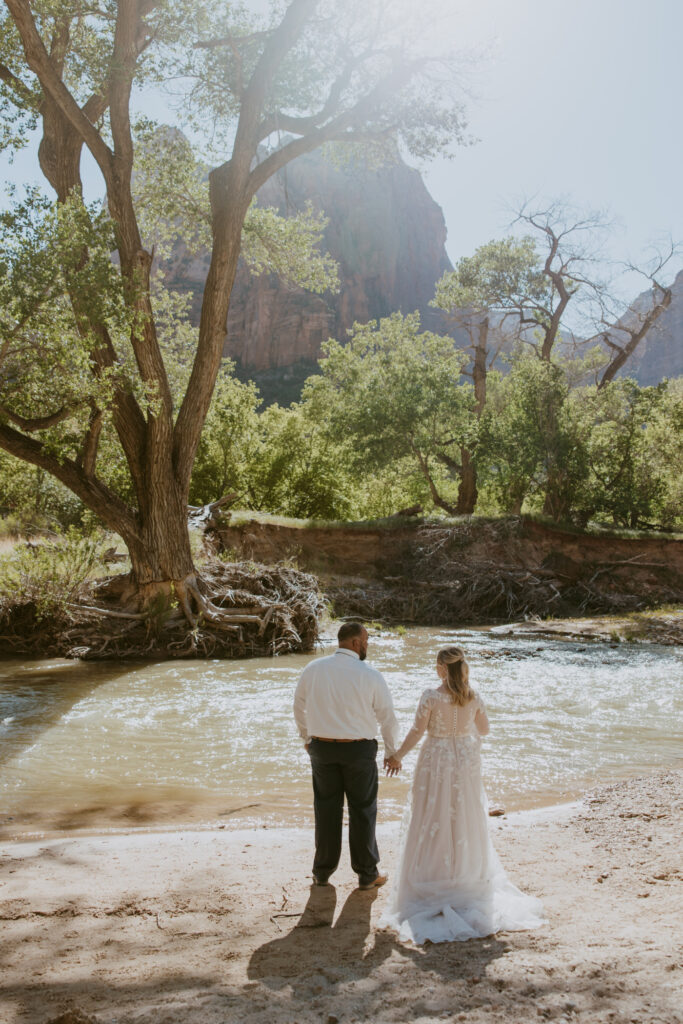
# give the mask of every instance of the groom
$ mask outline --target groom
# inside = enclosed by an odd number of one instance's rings
[[[337,869],[341,853],[343,804],[345,795],[348,805],[351,866],[358,876],[360,889],[369,890],[384,884],[389,876],[378,873],[379,854],[375,837],[378,783],[376,728],[380,726],[385,749],[385,760],[393,755],[399,743],[398,726],[390,693],[381,673],[366,663],[368,632],[359,622],[347,622],[338,631],[338,649],[333,655],[313,660],[303,671],[295,691],[293,716],[311,759],[314,796],[315,830],[314,884],[327,885],[329,876]]]

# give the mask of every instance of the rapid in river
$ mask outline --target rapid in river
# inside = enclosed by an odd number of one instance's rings
[[[302,667],[312,658],[334,650],[332,639],[315,654],[242,661],[195,661],[147,663],[6,660],[0,663],[0,833],[9,835],[78,828],[100,829],[173,824],[294,825],[312,821],[309,761],[296,732],[291,711],[294,688]],[[592,785],[680,762],[683,736],[681,722],[683,655],[680,649],[632,644],[577,643],[508,637],[483,631],[418,628],[371,635],[368,658],[387,678],[404,736],[423,688],[437,685],[434,664],[438,648],[455,642],[466,648],[473,684],[486,702],[492,729],[483,746],[485,783],[490,801],[511,810],[570,800]],[[416,752],[411,753],[399,778],[381,780],[380,819],[398,818],[407,793]]]

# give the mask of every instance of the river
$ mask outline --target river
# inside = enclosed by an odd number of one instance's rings
[[[52,830],[129,828],[134,825],[168,827],[183,824],[233,827],[306,824],[312,820],[309,761],[296,734],[290,710],[297,677],[311,655],[234,662],[214,660],[150,663],[3,660],[0,664],[0,835],[42,834]],[[371,635],[369,660],[384,673],[392,692],[403,733],[409,727],[420,692],[435,683],[434,659],[439,647],[456,642],[467,648],[472,682],[486,701],[492,728],[483,745],[484,775],[490,800],[512,810],[570,800],[594,784],[682,762],[683,749],[682,704],[683,653],[677,648],[631,644],[575,643],[504,637],[484,631],[419,628]],[[407,757],[401,778],[381,780],[380,816],[384,821],[400,816],[416,754]]]

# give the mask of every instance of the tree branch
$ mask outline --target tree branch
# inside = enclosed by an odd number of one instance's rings
[[[138,0],[118,0],[118,9],[111,62],[111,69],[108,86],[108,96],[112,134],[114,145],[114,160],[123,164],[123,174],[126,178],[132,170],[133,160],[133,150],[130,121],[130,99],[134,70],[138,55],[136,43],[140,21]]]
[[[415,445],[411,444],[412,450],[417,459],[421,471],[429,487],[432,499],[435,505],[452,515],[456,515],[457,511],[456,507],[450,504],[442,498],[437,489],[431,474],[427,458],[424,457],[422,453]]]
[[[439,451],[436,456],[440,462],[455,473],[459,475],[462,471],[462,464],[443,451]]]
[[[91,414],[88,429],[84,441],[80,457],[79,462],[85,474],[89,478],[93,478],[95,469],[99,442],[104,421],[103,411],[93,408]]]
[[[115,225],[122,272],[130,290],[128,301],[139,315],[131,330],[131,343],[142,380],[157,386],[163,413],[152,418],[158,425],[161,417],[167,421],[161,429],[171,432],[172,399],[168,379],[158,342],[149,292],[149,285],[152,257],[143,247],[132,196],[131,185],[134,154],[130,120],[130,100],[135,69],[143,37],[141,16],[155,5],[151,0],[119,0],[108,92],[108,96],[114,151],[113,157],[114,173],[112,182],[108,186],[108,203]]]
[[[72,416],[79,407],[77,404],[76,406],[64,407],[56,412],[43,417],[31,418],[24,417],[11,411],[4,406],[0,406],[0,414],[4,416],[22,430],[28,433],[32,433],[38,431],[43,430],[62,422]]]
[[[237,51],[235,41],[235,37],[231,32],[227,35],[206,40],[199,40],[193,44],[194,49],[213,49],[228,46],[235,55]],[[239,42],[244,43],[256,41],[269,37],[270,34],[268,30],[262,30],[239,36]]]
[[[99,133],[81,109],[61,79],[52,62],[38,31],[27,0],[5,0],[21,37],[29,67],[36,75],[42,87],[51,97],[63,115],[81,137],[95,159],[107,183],[111,182],[113,169],[112,165],[113,155]]]
[[[291,0],[280,23],[269,35],[249,81],[243,91],[241,107],[235,137],[232,162],[241,165],[240,170],[246,174],[259,141],[259,129],[268,88],[284,59],[303,31],[320,0]]]
[[[317,113],[304,117],[290,116],[280,110],[261,124],[259,131],[259,140],[266,138],[273,132],[277,130],[289,131],[294,134],[301,135],[311,131],[333,115],[338,106],[344,90],[348,85],[354,72],[363,62],[367,57],[370,51],[365,51],[353,61],[349,61],[345,67],[332,84],[324,104]]]
[[[9,426],[0,424],[0,447],[15,457],[44,469],[70,489],[112,529],[126,536],[138,536],[135,513],[112,491],[99,480],[87,477],[83,469],[70,459],[59,460],[47,452],[43,443],[21,434]]]
[[[0,79],[11,88],[27,104],[32,107],[36,112],[40,112],[40,102],[36,103],[37,98],[27,85],[19,78],[5,65],[0,62]]]
[[[105,95],[101,94],[93,94],[86,102],[81,109],[83,113],[88,119],[93,124],[103,116],[108,106],[108,101]]]
[[[630,336],[630,340],[622,348],[610,341],[603,334],[604,338],[613,350],[618,350],[604,371],[598,385],[598,391],[604,387],[613,380],[619,370],[627,361],[645,336],[666,309],[670,306],[672,299],[672,289],[655,284],[653,288],[653,293],[658,289],[662,294],[662,298],[658,303],[654,298],[652,308],[643,318],[637,328],[619,324],[615,329],[623,331]]]
[[[126,379],[115,375],[113,379],[112,419],[130,470],[137,493],[145,486],[143,462],[147,439],[147,427],[143,413]],[[99,339],[99,345],[91,352],[91,367],[95,377],[112,370],[116,371],[118,364],[117,355],[111,338],[105,326],[88,323],[87,316],[76,310],[77,325],[79,332],[86,334],[90,331]]]
[[[345,111],[341,112],[323,127],[318,128],[278,149],[253,169],[249,177],[250,196],[254,195],[273,174],[297,157],[311,151],[326,142],[344,139],[350,141],[366,141],[387,133],[390,129],[386,127],[376,134],[366,129],[354,132],[354,127],[366,121],[370,113],[381,104],[386,95],[394,93],[412,77],[418,67],[422,66],[423,61],[415,61],[394,68],[376,84],[370,92]]]

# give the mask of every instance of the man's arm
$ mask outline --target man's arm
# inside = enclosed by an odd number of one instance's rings
[[[391,757],[399,746],[400,737],[399,726],[394,710],[393,703],[389,689],[382,675],[377,673],[378,677],[376,683],[373,703],[373,707],[381,732],[385,749],[385,759]]]
[[[310,737],[307,730],[306,709],[307,674],[305,669],[299,680],[295,691],[293,708],[295,721],[300,735],[303,740],[306,748],[310,742]]]

